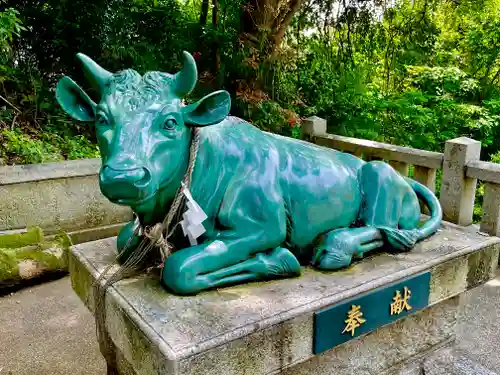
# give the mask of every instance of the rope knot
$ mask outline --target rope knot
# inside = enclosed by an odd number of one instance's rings
[[[159,248],[162,256],[162,262],[171,254],[171,246],[167,240],[164,235],[164,228],[163,223],[157,223],[152,227],[148,227],[144,232],[145,237],[151,241],[152,245]]]

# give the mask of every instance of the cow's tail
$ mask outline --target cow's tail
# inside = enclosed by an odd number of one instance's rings
[[[409,178],[405,178],[419,198],[421,199],[430,211],[430,217],[418,228],[411,230],[383,227],[378,227],[387,243],[397,250],[409,250],[419,241],[428,237],[435,233],[438,229],[440,227],[443,215],[441,206],[436,196],[425,186],[414,180]]]

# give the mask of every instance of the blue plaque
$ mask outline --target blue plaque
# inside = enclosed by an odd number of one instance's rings
[[[314,354],[318,354],[359,336],[372,331],[386,324],[394,321],[426,307],[429,302],[430,278],[430,271],[391,285],[371,291],[315,313],[314,320],[314,335],[313,346]]]

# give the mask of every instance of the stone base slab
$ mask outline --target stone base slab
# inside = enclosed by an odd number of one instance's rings
[[[385,326],[371,333],[358,338],[304,362],[290,365],[286,368],[280,368],[268,374],[298,375],[349,375],[353,374],[388,375],[421,375],[422,363],[426,355],[452,344],[457,317],[458,297],[453,297],[390,325]],[[207,370],[204,366],[211,367],[216,366],[221,374],[261,374],[262,368],[261,351],[255,351],[249,355],[246,351],[253,347],[266,346],[266,341],[263,336],[259,342],[245,342],[240,345],[233,343],[224,349],[228,352],[234,352],[242,358],[244,362],[237,362],[239,367],[232,367],[233,358],[217,357],[218,351],[214,352],[209,366],[205,356],[198,366],[196,357],[191,359],[188,365],[181,367],[179,374],[204,374]],[[132,375],[136,374],[132,366],[118,348],[115,348],[117,368],[120,375]],[[383,374],[379,372],[386,369]]]
[[[281,374],[293,375],[308,374],[381,374],[438,348],[453,340],[457,316],[458,298],[460,294],[493,278],[498,260],[500,239],[477,234],[445,223],[437,234],[419,244],[410,252],[402,254],[378,254],[367,258],[342,271],[325,273],[306,268],[300,278],[241,285],[207,292],[191,297],[180,297],[170,294],[160,286],[158,275],[150,274],[120,281],[108,290],[105,304],[107,329],[127,370],[124,374],[234,375]],[[431,272],[429,307],[318,355],[313,354],[313,324],[315,312],[359,295],[406,279],[423,272]],[[115,257],[115,238],[74,246],[70,253],[70,273],[74,290],[92,311],[94,307],[93,281]]]

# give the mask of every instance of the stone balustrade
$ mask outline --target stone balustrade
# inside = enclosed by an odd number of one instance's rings
[[[0,232],[8,232],[38,226],[48,235],[60,232],[67,232],[75,244],[116,235],[124,222],[133,219],[130,209],[118,206],[108,201],[101,193],[99,187],[98,173],[101,162],[99,158],[53,163],[26,165],[6,166],[0,167]]]
[[[82,160],[30,165],[0,166],[0,295],[13,288],[24,284],[26,280],[39,279],[43,275],[51,273],[60,273],[67,270],[67,247],[57,245],[57,238],[68,236],[71,242],[75,244],[116,236],[125,222],[132,219],[131,210],[111,203],[100,192],[98,174],[101,163],[100,159]],[[34,230],[46,235],[37,243],[14,245],[4,243],[6,238],[15,241],[23,232],[28,231],[27,235]]]

